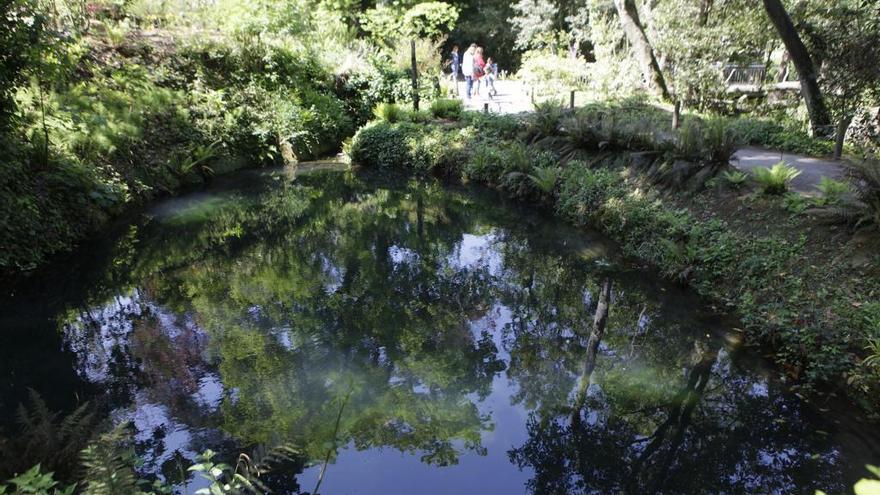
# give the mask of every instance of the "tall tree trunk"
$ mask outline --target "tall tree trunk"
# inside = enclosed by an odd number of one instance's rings
[[[762,0],[765,10],[783,42],[799,75],[802,94],[809,114],[813,135],[826,137],[830,136],[832,129],[830,116],[818,85],[816,68],[791,19],[780,0]]]
[[[671,100],[664,78],[651,45],[640,22],[638,11],[634,0],[613,0],[622,26],[628,40],[632,46],[634,54],[649,89],[660,98],[667,101]]]
[[[853,115],[847,114],[840,118],[837,125],[835,135],[835,143],[833,155],[834,159],[839,160],[842,156],[846,133],[853,119]]]

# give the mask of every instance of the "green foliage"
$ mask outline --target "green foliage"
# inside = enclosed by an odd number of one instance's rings
[[[29,85],[18,75],[14,102],[18,111],[15,132],[5,132],[0,140],[9,160],[0,175],[2,206],[0,229],[4,238],[18,239],[0,248],[0,271],[6,273],[33,268],[54,253],[65,250],[127,207],[245,165],[284,163],[335,152],[340,142],[353,133],[355,121],[362,121],[364,103],[388,97],[383,82],[336,86],[333,76],[310,50],[297,44],[275,40],[258,43],[218,35],[209,41],[185,40],[176,46],[131,40],[140,34],[132,24],[103,46],[71,41],[41,46],[39,72]],[[361,93],[377,87],[375,96]],[[145,56],[154,51],[162,56]]]
[[[389,123],[395,123],[404,119],[406,112],[404,108],[392,103],[381,103],[375,108],[374,113],[375,117]]]
[[[795,192],[789,192],[784,194],[782,201],[784,208],[790,212],[795,214],[799,214],[805,211],[809,206],[809,200],[804,196]]]
[[[530,143],[534,143],[540,140],[555,136],[558,132],[564,113],[563,107],[560,102],[551,100],[535,103],[534,110],[527,120],[525,132]]]
[[[528,175],[533,184],[540,192],[542,194],[546,196],[552,195],[558,182],[561,169],[557,166],[537,166],[532,169],[532,173]]]
[[[12,493],[24,495],[28,494],[41,495],[72,495],[76,489],[76,485],[70,485],[62,488],[55,479],[53,472],[43,473],[39,463],[22,474],[15,477],[9,480],[7,485],[0,485],[0,494],[6,493],[6,489],[13,487],[14,491]]]
[[[139,481],[132,467],[137,460],[124,427],[118,427],[112,431],[101,435],[92,443],[81,452],[81,462],[85,473],[83,493],[87,495],[109,495],[123,493],[138,494],[143,493],[139,488]]]
[[[821,193],[821,197],[816,199],[815,203],[820,206],[827,205],[837,205],[841,203],[847,195],[851,192],[848,184],[844,182],[839,181],[823,176],[816,188]]]
[[[739,140],[734,131],[724,119],[716,118],[705,120],[700,120],[693,118],[687,118],[678,132],[678,139],[676,149],[677,153],[684,158],[703,161],[715,164],[727,164],[740,144]]]
[[[249,477],[239,471],[239,464],[234,468],[227,464],[214,462],[215,452],[208,450],[198,456],[197,463],[189,467],[188,471],[196,473],[210,483],[210,487],[199,490],[195,493],[200,495],[229,494],[237,495],[242,494],[257,494],[262,493],[262,485],[256,480],[252,481]]]
[[[34,391],[29,392],[29,403],[19,405],[17,413],[18,427],[14,438],[8,439],[0,438],[0,445],[4,446],[0,454],[0,479],[13,474],[23,472],[39,462],[44,470],[56,472],[60,480],[71,480],[79,467],[72,461],[88,443],[98,424],[92,409],[87,403],[82,405],[66,415],[51,411],[44,400]]]
[[[361,15],[361,23],[363,30],[371,36],[376,42],[390,47],[395,46],[403,40],[407,40],[414,37],[436,40],[448,33],[454,28],[459,15],[459,9],[455,6],[445,2],[434,1],[418,3],[405,10],[401,9],[396,6],[381,5],[367,10]]]
[[[782,161],[770,167],[758,167],[754,170],[753,175],[761,191],[765,194],[784,194],[788,189],[788,184],[802,172]]]
[[[461,100],[457,99],[436,99],[430,103],[430,113],[436,118],[457,120],[460,117],[463,110],[463,104]]]
[[[402,30],[404,35],[420,38],[436,39],[448,33],[454,28],[459,15],[459,9],[455,6],[445,2],[433,1],[418,3],[404,13],[402,19]]]
[[[549,50],[536,50],[524,52],[522,59],[522,64],[517,73],[517,77],[535,89],[540,94],[557,94],[561,91],[566,93],[572,90],[582,90],[587,87],[590,73],[590,67],[583,57],[575,58]]]
[[[735,189],[739,189],[743,187],[749,179],[749,175],[741,171],[737,170],[731,170],[723,172],[722,176],[726,182],[731,188]]]

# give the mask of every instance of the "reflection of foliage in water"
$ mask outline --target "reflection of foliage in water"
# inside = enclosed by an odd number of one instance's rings
[[[58,311],[67,323],[66,344],[77,353],[80,375],[107,388],[116,407],[163,411],[161,431],[143,432],[137,440],[164,470],[175,456],[169,439],[186,427],[190,437],[186,456],[211,448],[294,443],[313,461],[323,458],[328,446],[364,449],[387,446],[418,455],[428,464],[455,464],[463,452],[485,453],[480,434],[495,426],[479,405],[493,391],[493,377],[503,370],[512,384],[510,402],[530,412],[529,440],[509,453],[515,464],[536,470],[530,486],[536,492],[637,490],[686,482],[735,491],[763,484],[787,488],[808,471],[836,474],[827,443],[805,434],[806,422],[755,425],[765,408],[791,418],[790,405],[759,380],[739,373],[705,333],[714,323],[694,312],[692,299],[663,295],[640,275],[608,267],[602,244],[566,237],[557,225],[498,206],[495,198],[453,192],[431,183],[374,184],[343,174],[283,181],[268,189],[183,198],[155,211],[154,220],[126,231],[114,245],[102,270],[91,270],[89,311]],[[571,427],[571,394],[577,382],[601,278],[615,278],[610,319],[579,427]],[[350,387],[352,391],[337,435],[335,416]],[[234,444],[206,433],[217,430],[234,440]],[[111,305],[98,303],[121,293]]]

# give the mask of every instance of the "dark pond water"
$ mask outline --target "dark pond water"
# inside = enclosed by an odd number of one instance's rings
[[[207,448],[229,462],[238,454],[288,444],[302,452],[301,458],[278,467],[267,481],[281,493],[313,492],[325,459],[329,460],[320,490],[322,494],[457,493],[811,493],[817,488],[839,494],[865,473],[863,465],[880,460],[874,429],[836,410],[805,404],[778,384],[760,361],[735,350],[736,322],[721,316],[690,293],[659,281],[649,270],[616,256],[614,246],[600,237],[508,203],[492,191],[325,171],[298,176],[278,170],[243,173],[220,181],[212,189],[165,202],[82,249],[47,274],[6,290],[0,313],[4,338],[0,355],[0,408],[8,436],[16,436],[12,411],[34,388],[54,410],[67,411],[84,400],[100,403],[113,423],[132,423],[143,473],[166,477],[185,489],[179,471]],[[606,278],[613,285],[608,326],[583,404],[574,401],[599,288]],[[190,479],[185,487],[191,494],[200,482]]]

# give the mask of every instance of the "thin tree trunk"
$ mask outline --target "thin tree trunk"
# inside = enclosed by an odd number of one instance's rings
[[[702,27],[706,26],[708,22],[709,14],[712,4],[712,0],[700,0],[700,5],[698,21],[698,25]]]
[[[674,104],[672,120],[672,129],[680,129],[680,121],[681,101],[677,99]]]
[[[840,118],[837,125],[835,135],[835,144],[833,157],[837,160],[841,159],[846,135],[848,129],[854,117],[850,114]]]
[[[801,90],[810,118],[813,135],[828,137],[831,131],[831,119],[823,98],[818,84],[816,68],[791,19],[780,0],[762,0],[765,10],[783,42],[799,75]]]
[[[606,279],[601,288],[596,312],[594,317],[593,328],[586,347],[587,354],[583,362],[573,409],[572,414],[572,423],[576,425],[580,420],[580,412],[584,405],[586,398],[586,394],[592,374],[595,368],[598,349],[600,343],[603,338],[608,316],[610,295],[611,291],[611,283],[610,279]]]
[[[614,4],[626,36],[632,46],[635,57],[649,89],[657,96],[666,101],[671,100],[664,78],[651,45],[640,22],[637,8],[633,0],[614,0]]]
[[[418,112],[419,109],[418,77],[416,53],[415,40],[411,40],[411,59],[412,81],[412,87],[413,109]]]

